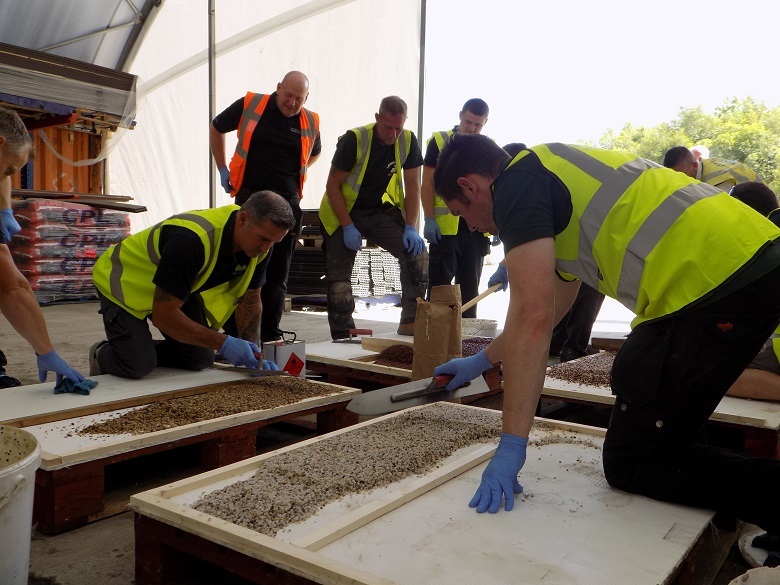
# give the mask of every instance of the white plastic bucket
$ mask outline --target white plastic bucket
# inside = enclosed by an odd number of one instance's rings
[[[495,320],[472,318],[463,318],[461,321],[461,334],[466,335],[486,337],[495,337],[497,332],[497,321]]]
[[[28,580],[35,474],[41,460],[41,450],[37,439],[30,433],[18,428],[0,425],[0,542],[7,544],[0,556],[0,582],[4,585],[26,585]]]
[[[780,581],[780,568],[759,567],[748,570],[746,573],[733,579],[728,585],[777,585]]]

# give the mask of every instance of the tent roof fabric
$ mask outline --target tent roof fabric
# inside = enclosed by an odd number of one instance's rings
[[[141,42],[165,0],[72,0],[53,2],[49,0],[8,0],[0,3],[0,37],[4,43],[43,52],[53,56],[65,57],[119,71],[128,71]]]

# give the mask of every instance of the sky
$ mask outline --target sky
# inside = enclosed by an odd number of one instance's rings
[[[643,3],[611,0],[480,0],[427,0],[426,55],[426,85],[423,113],[423,141],[434,131],[452,127],[465,100],[479,96],[489,104],[491,115],[483,132],[501,144],[512,142],[524,143],[597,141],[608,128],[618,131],[627,123],[646,127],[674,120],[681,108],[701,106],[709,114],[727,98],[751,96],[771,107],[780,106],[780,77],[777,73],[778,49],[776,38],[780,14],[780,3],[773,0],[709,0],[698,3],[664,0]]]

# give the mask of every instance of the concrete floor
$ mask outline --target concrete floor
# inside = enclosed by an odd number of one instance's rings
[[[134,583],[134,542],[132,513],[126,512],[56,536],[46,536],[34,530],[32,535],[29,583],[35,585],[122,585]],[[103,337],[102,323],[97,311],[97,302],[48,306],[44,310],[52,339],[59,353],[72,365],[86,375],[88,371],[87,354],[91,343]],[[143,468],[130,467],[121,471],[111,480],[116,494],[121,497],[197,473],[198,469],[184,461],[164,457],[158,461],[144,464]],[[34,354],[4,320],[0,320],[0,346],[9,358],[8,372],[26,384],[37,383]],[[282,329],[296,331],[300,338],[310,343],[329,340],[327,319],[324,313],[296,311],[283,315]],[[372,308],[356,314],[356,326],[374,329],[375,333],[392,333],[397,326],[399,308]],[[304,438],[309,431],[288,425],[261,431],[258,444],[259,451],[275,448],[284,443]],[[713,584],[726,585],[735,577],[741,575],[749,568],[735,546]],[[200,574],[187,577],[181,585],[199,585],[209,583],[235,583],[220,576]],[[504,311],[508,295],[495,295],[479,316],[494,319],[493,313]],[[495,401],[487,407],[501,408],[500,400]]]

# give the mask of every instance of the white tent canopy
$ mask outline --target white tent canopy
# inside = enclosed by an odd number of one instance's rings
[[[399,0],[391,5],[373,0],[320,0],[308,1],[234,0],[216,3],[216,81],[215,104],[217,113],[249,91],[270,93],[288,70],[301,70],[310,78],[310,95],[306,105],[321,116],[322,158],[310,169],[302,203],[303,208],[318,208],[338,136],[353,127],[372,122],[381,98],[388,95],[400,95],[410,107],[407,127],[416,131],[420,35],[420,0]],[[167,0],[137,53],[131,72],[139,76],[137,127],[124,133],[110,156],[110,193],[129,195],[150,210],[145,214],[133,217],[133,230],[139,230],[175,213],[209,206],[209,165],[213,165],[208,149],[209,109],[207,45],[208,41],[208,0]],[[217,205],[228,204],[232,199],[217,185]],[[227,140],[227,152],[231,155],[235,145],[235,132]]]

